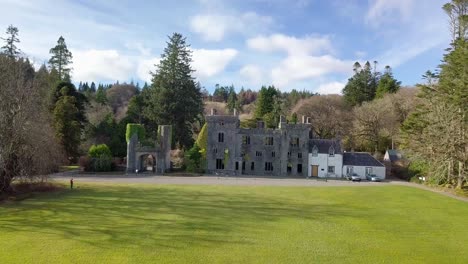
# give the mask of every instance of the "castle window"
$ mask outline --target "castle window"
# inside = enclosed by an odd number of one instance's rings
[[[256,156],[258,157],[262,157],[262,152],[258,151],[256,151]]]
[[[242,139],[243,144],[248,145],[250,145],[250,136],[243,136]]]
[[[332,145],[329,149],[329,157],[334,157],[335,155],[335,150],[333,146]]]
[[[224,133],[218,133],[218,142],[223,143],[224,141]]]
[[[216,162],[216,169],[219,170],[224,170],[224,163],[223,159],[217,159]]]
[[[287,165],[287,172],[289,175],[292,171],[292,165],[293,164],[289,163]]]
[[[287,155],[289,159],[291,156],[291,152],[288,152]]]
[[[235,170],[239,170],[239,162],[236,161],[235,166]]]
[[[297,137],[295,137],[291,139],[290,144],[290,145],[294,147],[298,147],[299,145],[299,138]]]
[[[217,154],[218,150],[217,152],[217,148],[214,148],[213,151],[214,154]]]
[[[245,166],[246,168],[245,164],[245,161],[243,161],[242,164],[242,170],[245,171]]]
[[[274,152],[272,152],[271,156],[274,157],[276,156],[276,153]]]
[[[251,162],[251,170],[252,172],[255,168],[255,163],[253,162]]]
[[[335,172],[335,166],[328,166],[328,173],[334,174]]]
[[[297,173],[302,173],[302,164],[297,164]]]
[[[274,140],[273,137],[266,137],[265,140],[265,145],[271,145],[269,146],[273,145]]]
[[[302,159],[302,153],[298,153],[298,158],[301,159]]]
[[[265,171],[273,171],[273,166],[272,162],[265,162]]]
[[[318,155],[318,149],[316,145],[315,144],[312,150],[312,155],[313,157],[317,157]]]

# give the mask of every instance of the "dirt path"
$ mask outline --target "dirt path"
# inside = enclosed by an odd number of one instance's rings
[[[378,186],[399,185],[413,187],[434,192],[463,201],[468,202],[468,198],[460,197],[450,193],[425,186],[413,183],[395,180],[391,180],[383,182],[370,182],[366,181],[358,182],[354,182],[342,180],[330,180],[304,179],[278,178],[250,177],[204,176],[193,176],[189,177],[175,176],[134,175],[83,175],[67,173],[68,174],[58,174],[52,175],[52,179],[60,181],[67,181],[73,176],[75,184],[95,182],[112,183],[147,184],[165,184],[188,185],[220,185],[243,186],[298,186],[315,187],[338,186]]]

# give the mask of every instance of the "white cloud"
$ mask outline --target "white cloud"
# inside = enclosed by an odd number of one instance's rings
[[[194,75],[202,80],[207,78],[212,77],[222,72],[237,55],[238,51],[234,49],[221,49],[217,50],[199,49],[193,49],[193,53],[192,60],[193,58],[192,66],[195,71]],[[156,57],[151,59],[143,59],[139,60],[137,69],[137,73],[138,77],[145,81],[150,82],[152,77],[150,73],[155,71],[156,69],[155,65],[158,65],[161,59]]]
[[[350,73],[352,62],[350,61],[344,61],[328,55],[322,56],[290,56],[283,60],[279,66],[272,69],[271,76],[274,84],[278,86],[286,86],[291,83],[297,81],[320,77],[332,73]]]
[[[247,40],[247,44],[249,48],[263,52],[283,51],[289,54],[305,55],[306,54],[317,54],[323,52],[332,52],[332,45],[329,36],[307,36],[303,38],[298,38],[281,34],[274,34],[269,36],[260,36],[253,38]]]
[[[250,64],[241,68],[239,72],[241,77],[247,79],[248,83],[251,85],[259,85],[263,82],[265,81],[264,76],[264,71],[259,66],[251,64]]]
[[[215,15],[205,14],[192,17],[190,21],[190,27],[193,32],[200,34],[205,41],[211,41],[220,42],[225,36],[225,35],[232,32],[246,34],[255,33],[258,31],[263,31],[273,23],[273,19],[268,16],[261,16],[254,12],[247,12],[239,15]]]
[[[238,51],[234,49],[206,50],[208,49],[193,49],[193,60],[192,67],[196,70],[195,75],[199,78],[203,79],[206,78],[211,77],[225,70],[228,64],[238,55]]]
[[[155,65],[158,65],[160,62],[160,58],[153,58],[149,59],[143,59],[138,62],[137,71],[137,76],[141,79],[149,83],[151,82],[152,77],[151,72],[154,72],[156,68]]]
[[[73,62],[73,77],[75,80],[86,81],[107,80],[111,81],[116,80],[129,80],[132,76],[134,65],[132,59],[119,53],[117,50],[98,50],[92,49],[90,50],[73,50],[74,61]]]
[[[320,94],[341,94],[343,89],[347,83],[334,81],[334,82],[325,83],[320,85],[320,86],[314,91]]]
[[[367,23],[373,26],[377,27],[384,23],[391,22],[402,21],[409,19],[411,15],[414,3],[414,0],[374,0],[370,2],[370,6],[365,19]],[[420,4],[427,4],[425,2]]]

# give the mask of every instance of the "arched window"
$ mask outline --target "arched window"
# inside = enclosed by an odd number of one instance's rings
[[[316,145],[314,145],[312,151],[312,156],[317,157],[318,155],[318,149]]]
[[[335,155],[335,150],[333,146],[332,145],[329,149],[329,157],[334,157]]]

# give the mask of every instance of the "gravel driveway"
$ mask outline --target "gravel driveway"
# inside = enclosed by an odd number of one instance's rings
[[[401,185],[422,189],[434,192],[463,201],[468,202],[468,198],[457,196],[451,193],[418,184],[393,179],[382,182],[367,182],[369,181],[354,182],[343,180],[302,179],[280,178],[252,177],[216,176],[172,176],[136,175],[132,174],[126,175],[108,175],[80,174],[70,172],[51,175],[52,179],[60,181],[67,181],[73,176],[75,184],[99,182],[105,183],[154,184],[198,185],[219,185],[242,186],[298,186],[315,187],[338,186],[378,186]]]

